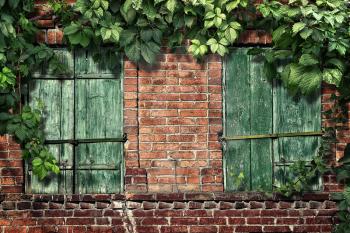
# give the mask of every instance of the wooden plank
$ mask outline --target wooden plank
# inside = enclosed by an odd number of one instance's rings
[[[75,62],[76,66],[75,70],[77,78],[120,78],[119,76],[121,72],[121,55],[116,53],[113,49],[107,48],[98,48],[100,49],[78,50],[76,53]],[[114,74],[116,75],[109,75]]]
[[[65,50],[59,49],[61,50],[55,50],[55,52],[61,62],[65,64],[66,70],[60,74],[53,74],[51,68],[45,65],[39,74],[38,72],[36,77],[41,79],[33,79],[29,84],[29,95],[28,104],[33,108],[35,108],[38,100],[43,101],[45,106],[43,117],[45,138],[51,140],[73,139],[73,118],[74,97],[73,92],[74,82],[71,80],[59,80],[62,76],[60,75],[64,73],[65,77],[73,77],[73,71],[74,61],[71,53]],[[73,171],[66,171],[65,168],[72,168],[73,164],[73,147],[68,144],[63,144],[61,145],[48,145],[49,149],[56,158],[61,168],[61,174],[57,175],[51,174],[45,179],[41,181],[37,177],[32,175],[32,172],[28,166],[28,184],[32,193],[72,193],[73,184],[72,186]]]
[[[54,72],[53,69],[50,64],[43,65],[40,70],[40,71],[34,73],[33,76],[35,78],[54,78],[58,79],[63,78],[72,78],[74,75],[74,54],[73,52],[66,49],[55,49],[53,50],[59,62],[61,62],[63,69],[59,69]]]
[[[121,87],[121,83],[120,79],[116,80],[93,79],[89,80],[76,80],[76,119],[75,130],[77,139],[109,138],[118,137],[123,137],[123,123],[122,108]]]
[[[320,93],[318,92],[313,95],[308,97],[302,96],[291,96],[286,88],[283,87],[280,83],[276,82],[276,94],[275,105],[274,105],[276,113],[275,124],[275,133],[303,132],[320,131],[321,129],[321,106]],[[300,160],[310,160],[313,156],[317,155],[320,144],[321,136],[307,136],[299,137],[283,137],[278,139],[276,147],[278,156],[275,157],[275,161],[279,163],[287,162],[288,163]],[[315,182],[311,189],[314,190],[319,190],[320,186],[320,180],[315,180]],[[288,164],[286,164],[284,169],[285,171],[284,176],[291,176],[289,171]],[[281,182],[287,178],[276,177],[276,184]]]
[[[321,108],[320,93],[316,93],[315,95],[309,97],[301,96],[296,96],[294,97],[289,94],[287,89],[280,85],[277,85],[276,106],[277,115],[276,124],[276,133],[302,132],[321,131]],[[317,150],[320,144],[320,136],[311,136],[309,137],[287,137],[278,139],[279,144],[280,160],[291,161],[310,159],[317,154]]]
[[[76,103],[75,120],[75,135],[76,139],[123,138],[123,133],[122,88],[120,74],[120,69],[114,70],[110,67],[117,65],[121,66],[120,59],[114,59],[103,49],[102,54],[98,63],[92,57],[94,52],[88,51],[85,53],[80,51],[76,59],[76,73],[77,77],[75,87],[75,97]],[[80,143],[76,149],[76,191],[79,193],[111,193],[120,192],[122,179],[121,174],[123,151],[123,142],[105,142],[103,143]],[[100,169],[109,166],[115,170],[106,170]]]
[[[121,170],[77,170],[77,174],[76,185],[77,193],[81,194],[84,193],[101,193],[105,194],[112,193],[117,193],[121,191]]]
[[[272,134],[272,83],[265,74],[263,60],[261,56],[250,56],[249,64],[250,68],[250,89],[251,123],[251,135],[268,134]],[[273,174],[272,170],[273,166],[272,161],[272,139],[251,139],[251,181],[252,185],[251,189],[255,191],[272,191],[272,180]]]
[[[43,116],[45,137],[49,140],[62,139],[73,139],[73,108],[74,104],[73,91],[73,81],[69,80],[41,80],[32,80],[29,85],[29,104],[32,108],[36,107],[38,100],[43,101],[45,106]]]
[[[105,166],[107,165],[116,168],[120,169],[122,163],[123,149],[123,143],[117,142],[110,142],[106,143],[99,143],[79,144],[76,149],[76,158],[77,162],[76,166],[77,169],[89,167],[91,169],[98,169],[98,167]]]
[[[250,135],[250,89],[248,64],[249,60],[246,49],[236,49],[226,58],[225,85],[225,136],[246,135]],[[249,190],[251,189],[250,152],[250,140],[240,140],[238,141],[230,141],[226,143],[224,158],[226,166],[226,191],[238,191]],[[238,179],[239,174],[244,177],[242,180]]]
[[[28,179],[30,180],[29,185],[31,185],[31,193],[44,194],[58,194],[56,193],[65,194],[72,194],[73,192],[72,187],[73,189],[73,171],[71,170],[62,170],[60,174],[56,175],[51,173],[43,180],[39,180],[38,177],[33,175],[32,171],[28,171]]]

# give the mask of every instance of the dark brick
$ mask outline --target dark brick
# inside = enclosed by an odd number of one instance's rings
[[[96,206],[97,209],[103,209],[108,208],[110,204],[105,202],[96,202],[95,206]]]
[[[246,208],[247,205],[243,202],[236,202],[235,205],[236,210],[237,209],[241,209]]]
[[[159,202],[158,208],[161,209],[171,209],[173,207],[173,203],[163,202]]]
[[[93,225],[94,223],[94,218],[67,218],[66,223],[68,225]]]
[[[74,217],[102,217],[102,210],[92,210],[94,209],[90,210],[91,209],[87,210],[74,210]]]
[[[234,203],[221,201],[219,203],[219,208],[222,209],[230,209],[234,208]]]
[[[20,210],[31,209],[31,207],[32,203],[30,202],[18,202],[17,205],[17,209]]]
[[[264,203],[262,202],[251,201],[249,204],[250,204],[250,208],[253,209],[259,209],[264,207]]]
[[[189,205],[189,209],[202,209],[203,203],[201,202],[190,201],[188,204]]]
[[[44,202],[33,202],[33,209],[47,209],[49,208],[49,204]]]
[[[15,208],[16,203],[11,201],[6,201],[1,203],[3,211],[4,210],[14,210]]]
[[[173,208],[176,209],[185,209],[186,207],[186,203],[182,202],[173,202]]]

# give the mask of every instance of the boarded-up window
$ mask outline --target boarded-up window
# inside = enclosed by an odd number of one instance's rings
[[[298,160],[307,160],[316,155],[320,143],[321,125],[321,114],[320,93],[308,97],[296,96],[291,96],[279,81],[265,75],[261,57],[248,55],[249,48],[235,49],[226,59],[225,70],[225,85],[224,89],[225,101],[224,150],[225,186],[227,191],[272,191],[274,187],[284,183],[289,174],[289,165]]]
[[[43,101],[45,105],[44,122],[44,130],[49,148],[58,160],[61,171],[59,175],[51,175],[40,182],[37,177],[32,175],[31,167],[27,165],[27,191],[33,193],[113,193],[120,192],[122,187],[123,149],[122,74],[122,59],[111,50],[102,48],[97,51],[88,50],[81,50],[73,52],[63,49],[54,51],[65,65],[66,69],[62,74],[52,73],[49,68],[43,67],[41,71],[34,75],[34,79],[28,84],[28,103],[34,107],[37,99]],[[92,58],[98,56],[98,60]]]

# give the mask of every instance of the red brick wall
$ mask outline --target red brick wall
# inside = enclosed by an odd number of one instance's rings
[[[24,175],[23,170],[23,163],[21,151],[19,145],[12,141],[12,138],[6,135],[2,135],[4,136],[0,136],[0,193],[20,193],[24,191],[23,186],[24,185],[23,178]]]
[[[218,140],[218,135],[222,130],[222,62],[220,57],[212,55],[197,62],[180,48],[173,52],[165,48],[154,66],[136,64],[124,59],[124,130],[128,137],[125,147],[125,193],[110,195],[39,195],[25,194],[23,182],[23,164],[19,146],[8,136],[0,136],[0,233],[62,232],[66,233],[81,232],[175,233],[248,232],[330,232],[335,219],[336,207],[328,192],[342,190],[332,174],[324,175],[324,192],[286,199],[278,196],[267,196],[260,193],[224,193],[221,145]],[[43,29],[38,35],[38,40],[51,45],[62,44],[62,32],[49,16],[39,21]],[[347,124],[338,126],[338,143],[334,145],[334,152],[330,159],[332,163],[341,156],[346,143],[350,142],[350,135]],[[270,36],[258,31],[247,31],[241,37],[239,43],[252,44],[267,44],[271,42]],[[334,90],[329,87],[323,89],[323,112],[331,106],[329,99]],[[39,1],[38,14],[46,14],[47,7]],[[329,119],[323,118],[324,125],[330,124]]]
[[[111,195],[9,195],[2,197],[0,217],[0,232],[11,233],[45,233],[49,232],[76,233],[159,233],[197,233],[272,232],[276,233],[287,232],[331,232],[333,217],[336,212],[335,203],[328,200],[328,194],[305,196],[301,199],[287,200],[276,197],[271,197],[254,194],[229,194],[197,193],[185,194],[175,193],[173,194]]]

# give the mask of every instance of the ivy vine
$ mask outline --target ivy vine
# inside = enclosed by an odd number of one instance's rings
[[[331,154],[330,145],[335,142],[336,122],[342,118],[342,106],[349,101],[350,95],[349,57],[350,41],[350,9],[348,0],[296,0],[282,1],[266,0],[262,3],[255,5],[250,0],[128,0],[122,1],[100,0],[77,0],[75,4],[69,4],[63,0],[48,0],[57,25],[63,28],[65,43],[72,47],[91,47],[106,44],[112,45],[116,51],[123,51],[131,61],[153,63],[164,45],[172,48],[183,45],[189,39],[188,52],[198,59],[209,53],[216,53],[223,56],[229,52],[229,47],[233,45],[244,28],[261,28],[272,34],[272,50],[252,50],[251,53],[263,53],[265,58],[265,69],[269,76],[281,79],[292,94],[309,94],[320,88],[322,82],[335,85],[340,95],[332,95],[332,100],[337,104],[327,113],[335,122],[333,126],[324,129],[326,133],[319,154],[308,165],[304,160],[294,164],[291,170],[296,175],[277,191],[287,195],[300,192],[316,177],[331,170],[325,163],[327,155]],[[44,143],[44,134],[41,127],[43,104],[39,102],[36,108],[21,105],[21,85],[29,81],[32,73],[44,65],[58,71],[62,67],[52,50],[44,44],[39,44],[34,40],[38,30],[35,20],[38,16],[33,17],[34,0],[0,0],[0,134],[11,133],[22,146],[24,157],[30,161],[35,175],[42,179],[50,172],[59,173],[57,162]],[[341,211],[339,217],[342,222],[335,230],[339,233],[350,231],[349,222],[350,188],[342,194],[339,207]],[[333,171],[337,172],[339,180],[348,185],[350,178],[350,150]],[[258,11],[261,16],[254,22]]]
[[[337,87],[338,94],[331,94],[332,108],[322,113],[329,122],[325,127],[319,154],[313,158],[311,162],[299,161],[291,166],[292,177],[285,184],[278,188],[279,192],[287,196],[303,191],[313,183],[316,178],[333,171],[337,174],[338,181],[345,184],[345,191],[338,195],[339,218],[340,222],[334,229],[336,233],[343,233],[350,232],[350,144],[344,155],[335,168],[329,167],[329,158],[335,154],[331,147],[337,142],[336,133],[337,127],[348,121],[346,104],[350,98],[349,54],[350,42],[350,6],[349,1],[339,0],[290,0],[284,4],[279,1],[267,0],[256,7],[264,18],[256,24],[272,34],[273,50],[265,50],[255,49],[250,53],[265,53],[265,71],[269,76],[281,79],[292,95],[297,94],[310,94],[320,89],[323,83],[327,83]]]

